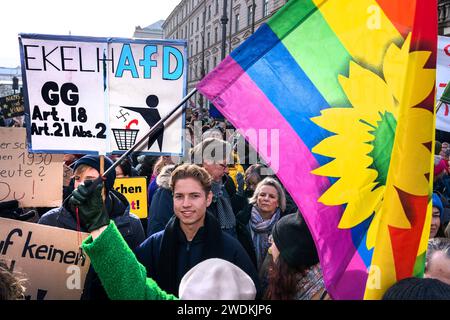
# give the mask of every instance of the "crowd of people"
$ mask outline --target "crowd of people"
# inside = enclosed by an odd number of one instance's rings
[[[100,157],[89,155],[65,155],[65,164],[73,170],[71,181],[64,189],[64,201],[60,208],[37,208],[37,223],[67,229],[87,232],[91,235],[82,244],[83,251],[89,256],[91,263],[85,282],[82,299],[211,299],[326,300],[331,298],[326,289],[316,247],[301,212],[276,176],[264,162],[248,163],[247,159],[239,159],[233,139],[226,136],[225,130],[232,128],[229,123],[208,118],[200,119],[195,112],[187,122],[191,147],[188,159],[168,156],[157,157],[134,154],[124,160],[97,186],[92,182],[100,176]],[[431,231],[424,278],[410,278],[400,281],[386,292],[385,299],[450,299],[450,243],[449,234],[450,206],[449,143],[436,143],[436,154]],[[140,219],[131,212],[127,199],[113,188],[116,177],[146,176],[148,184],[148,219]],[[23,275],[13,275],[4,264],[0,263],[0,299],[14,299],[24,297]],[[24,213],[17,214],[18,206],[0,205],[0,216],[24,220]],[[194,145],[194,121],[202,121],[202,139]],[[104,157],[104,170],[109,169],[119,156]],[[103,184],[107,195],[102,197]]]

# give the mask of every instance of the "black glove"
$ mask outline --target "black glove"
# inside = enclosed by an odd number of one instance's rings
[[[81,223],[90,232],[108,224],[109,226],[109,215],[103,207],[102,194],[102,182],[95,186],[94,186],[92,180],[86,180],[83,184],[79,185],[76,190],[73,191],[69,203],[74,206],[78,207],[78,211]]]

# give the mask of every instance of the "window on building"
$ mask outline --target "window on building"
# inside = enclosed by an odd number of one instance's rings
[[[247,16],[247,26],[250,26],[252,22],[253,6],[254,5],[250,5],[249,7],[248,5]]]
[[[235,32],[237,33],[239,30],[239,16],[241,15],[237,14],[235,16]]]
[[[268,14],[268,8],[269,0],[262,0],[263,2],[263,17],[266,17]]]
[[[193,79],[197,79],[197,65],[195,65],[195,70],[194,68],[195,71]]]
[[[213,60],[213,68],[215,68],[217,64],[217,57],[214,57]]]
[[[207,47],[211,46],[210,45],[210,34],[208,31],[207,36]]]
[[[217,43],[218,41],[218,27],[215,27],[214,32],[214,42]]]
[[[191,48],[190,52],[190,56],[193,56],[194,55],[193,48],[193,44],[191,44],[190,50]]]
[[[219,11],[219,0],[216,0],[215,3],[215,15],[217,15]]]
[[[190,34],[192,35],[193,34],[194,26],[194,22],[192,22],[191,25],[191,30]]]
[[[211,5],[209,5],[208,8],[208,22],[211,18]]]
[[[196,22],[196,31],[200,30],[199,29],[199,17],[197,17]]]
[[[206,60],[206,74],[209,73],[209,60]]]
[[[199,51],[198,48],[198,40],[196,40],[196,53],[197,55]]]
[[[192,0],[192,2],[191,6],[192,10],[193,10],[195,6],[194,1],[195,0]]]

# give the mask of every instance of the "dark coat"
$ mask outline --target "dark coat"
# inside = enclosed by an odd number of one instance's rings
[[[258,277],[255,266],[252,263],[245,251],[237,240],[221,230],[218,221],[208,213],[205,218],[205,226],[201,227],[191,242],[187,240],[179,225],[179,220],[175,217],[170,221],[165,230],[154,234],[143,242],[135,251],[137,259],[147,268],[147,276],[155,279],[160,286],[168,292],[178,294],[177,289],[172,292],[163,286],[161,276],[168,269],[162,270],[159,261],[163,258],[161,254],[166,255],[166,252],[162,253],[161,249],[165,232],[170,228],[175,226],[175,232],[173,232],[175,238],[177,250],[173,254],[176,260],[176,274],[170,275],[175,279],[174,287],[178,288],[182,278],[191,268],[208,258],[213,257],[224,259],[234,264],[239,267],[251,277],[255,284],[257,291],[257,297],[261,294]],[[208,257],[205,253],[208,241],[206,240],[208,232],[212,232],[219,237],[216,244],[217,251]]]
[[[106,202],[106,207],[109,213],[110,217],[115,223],[120,232],[131,249],[135,248],[144,241],[145,237],[142,225],[138,217],[129,212],[130,208],[128,201],[123,195],[115,191],[110,191],[108,199]],[[51,210],[43,215],[38,222],[40,224],[52,226],[72,230],[77,230],[77,223],[75,215],[66,207],[59,207]],[[87,300],[108,299],[106,294],[95,271],[90,266],[86,279],[82,297],[83,300]],[[88,232],[83,226],[80,226],[80,232]]]
[[[238,212],[245,208],[248,203],[248,199],[243,195],[237,194],[235,185],[231,177],[225,174],[222,179],[225,189],[229,196],[231,202],[231,206],[236,217]],[[217,203],[213,199],[212,203],[206,210],[211,214],[217,219],[218,219],[217,207]]]
[[[156,191],[153,197],[149,210],[148,222],[147,227],[147,235],[148,237],[158,232],[163,230],[168,222],[174,214],[173,207],[173,199],[171,190],[163,187],[159,187]]]
[[[251,216],[251,213],[253,206],[252,204],[248,204],[244,209],[240,211],[236,217],[236,228],[237,238],[249,256],[256,269],[257,263],[256,254],[252,239],[251,233],[249,227],[250,220]]]

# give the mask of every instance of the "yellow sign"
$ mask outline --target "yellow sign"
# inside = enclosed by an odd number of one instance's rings
[[[130,204],[130,212],[136,215],[141,219],[146,218],[148,214],[147,201],[147,183],[145,177],[136,177],[132,178],[118,178],[115,180],[114,189],[125,196]]]

